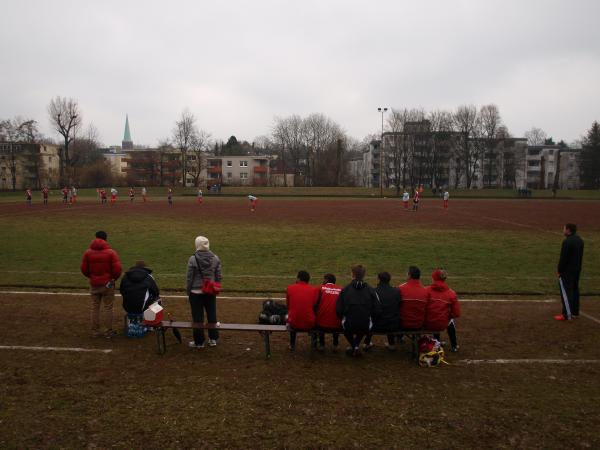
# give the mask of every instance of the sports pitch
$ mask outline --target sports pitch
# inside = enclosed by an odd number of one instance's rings
[[[0,203],[0,228],[3,240],[0,262],[0,304],[6,320],[0,331],[0,346],[43,347],[39,350],[0,348],[0,369],[4,382],[0,390],[1,448],[260,448],[267,447],[290,448],[594,448],[600,446],[600,351],[597,344],[600,333],[600,278],[598,242],[600,235],[600,203],[593,201],[451,199],[449,211],[444,211],[440,200],[426,199],[418,213],[405,212],[397,199],[318,198],[260,198],[256,213],[250,213],[245,197],[207,198],[202,206],[190,198],[177,197],[172,208],[164,198],[154,197],[149,204],[121,200],[113,207],[99,205],[92,197],[70,206],[55,203],[28,208],[21,202]],[[125,267],[142,257],[156,272],[158,283],[166,295],[166,309],[178,320],[189,320],[189,308],[182,294],[186,262],[197,234],[208,236],[223,265],[225,298],[218,301],[219,321],[254,323],[263,297],[280,297],[299,269],[308,269],[316,283],[324,272],[336,272],[341,283],[347,282],[350,264],[364,263],[371,283],[379,270],[388,270],[399,284],[409,264],[421,265],[425,282],[436,265],[448,268],[450,285],[463,294],[463,315],[458,324],[460,352],[448,355],[449,365],[421,370],[410,359],[407,343],[395,353],[386,352],[379,337],[374,351],[355,360],[340,353],[310,353],[304,336],[295,355],[286,351],[286,335],[272,337],[273,359],[265,360],[259,335],[223,331],[218,347],[192,351],[171,338],[167,355],[156,355],[153,335],[135,341],[119,336],[112,341],[88,338],[88,297],[68,294],[85,291],[86,281],[78,272],[81,255],[98,228],[106,230]],[[570,323],[553,322],[552,315],[559,311],[555,273],[563,223],[576,222],[586,243],[581,289],[587,295],[582,302],[582,317]],[[111,350],[107,353],[49,351],[48,347]],[[25,291],[61,291],[58,295],[7,293]]]

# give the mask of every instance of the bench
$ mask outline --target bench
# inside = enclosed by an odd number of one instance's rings
[[[163,321],[155,327],[157,340],[157,347],[159,355],[165,354],[167,349],[165,331],[168,329],[203,329],[208,330],[215,329],[219,330],[257,332],[262,336],[265,347],[265,354],[267,359],[271,358],[270,339],[271,332],[287,332],[294,331],[298,333],[305,333],[310,334],[323,332],[327,334],[338,333],[343,334],[343,330],[334,331],[330,330],[325,331],[320,329],[306,330],[296,330],[284,325],[250,324],[216,323],[218,324],[199,323],[183,321]],[[418,339],[424,335],[430,335],[439,332],[424,330],[397,330],[393,332],[375,332],[369,333],[375,335],[400,334],[410,337],[411,343],[411,353],[413,358],[418,361]]]

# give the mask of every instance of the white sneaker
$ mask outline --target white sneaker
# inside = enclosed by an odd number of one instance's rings
[[[217,345],[217,341],[213,339],[209,339],[208,341],[208,345],[211,347],[215,347]]]
[[[204,344],[197,345],[194,341],[190,341],[188,344],[189,347],[192,348],[204,348]]]

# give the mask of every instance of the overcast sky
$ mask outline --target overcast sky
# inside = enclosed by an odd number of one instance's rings
[[[225,141],[231,134],[251,142],[256,136],[270,133],[274,117],[319,112],[338,122],[350,135],[359,139],[380,129],[378,106],[453,109],[462,104],[497,104],[511,135],[520,136],[534,125],[567,142],[580,138],[600,116],[600,0],[526,0],[330,1],[324,0],[282,1],[168,1],[2,0],[0,11],[0,120],[19,115],[36,119],[45,135],[56,137],[50,127],[46,109],[51,98],[58,95],[77,99],[83,112],[85,125],[93,121],[105,145],[121,144],[126,112],[129,116],[133,142],[153,146],[160,139],[170,136],[175,121],[186,107],[196,116],[200,128]]]

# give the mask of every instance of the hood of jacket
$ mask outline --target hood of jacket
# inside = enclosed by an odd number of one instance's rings
[[[127,277],[131,282],[138,283],[144,280],[148,275],[152,273],[152,270],[144,267],[132,267],[125,273],[125,277]]]
[[[109,244],[104,240],[103,239],[95,238],[91,243],[89,248],[96,251],[101,251],[110,248]]]
[[[361,280],[352,280],[352,285],[355,289],[360,290],[366,287],[367,285],[367,283]]]
[[[448,285],[443,281],[439,280],[434,280],[430,286],[432,290],[440,292],[448,291],[449,289]]]

